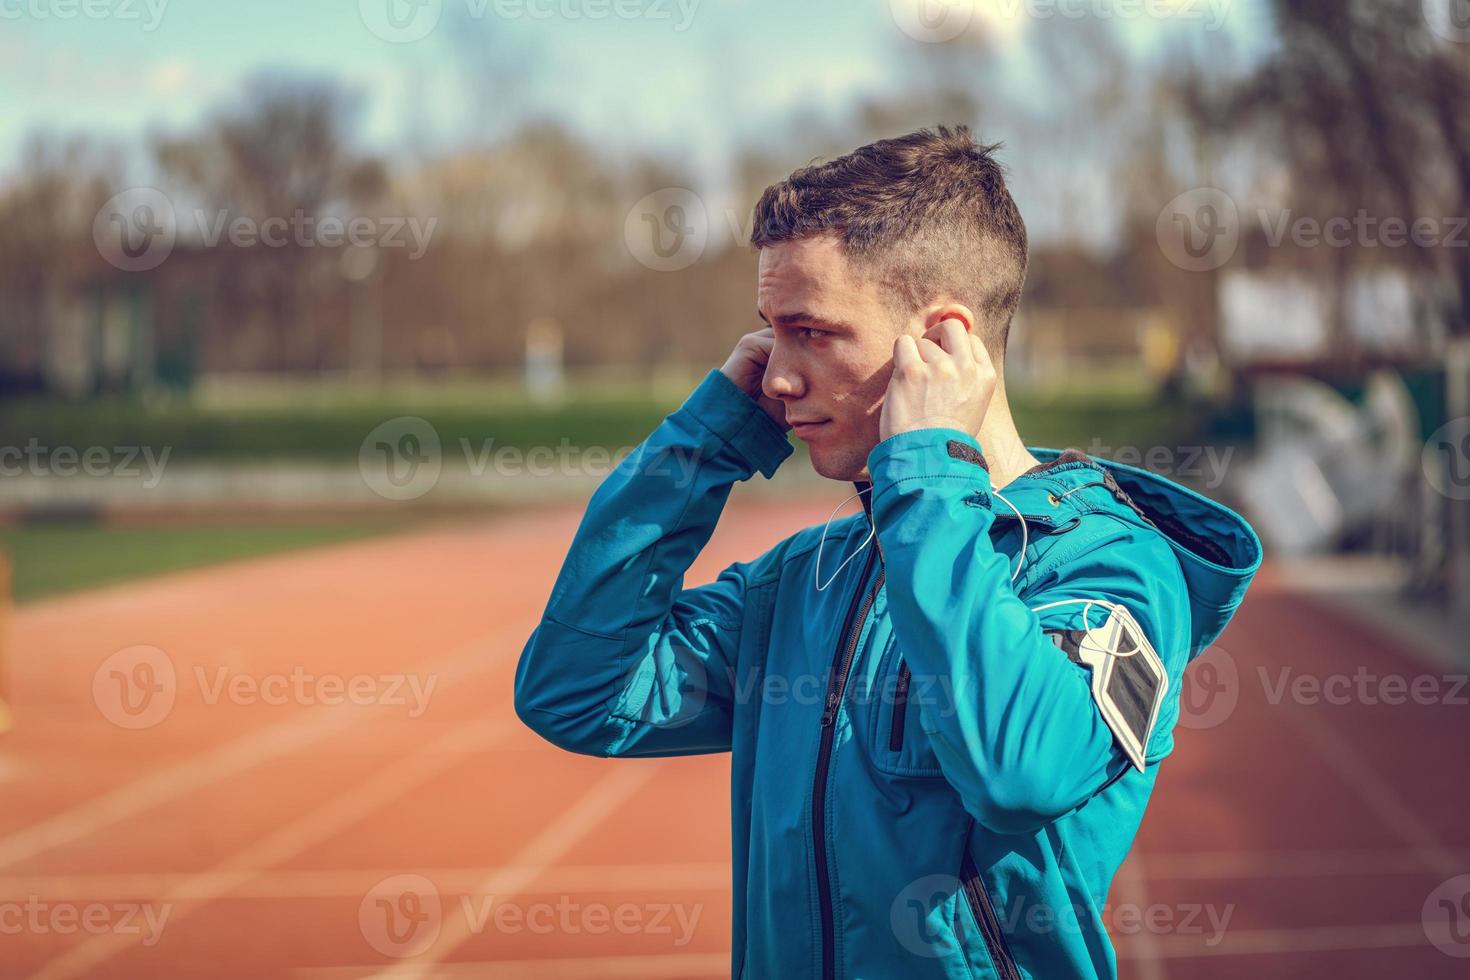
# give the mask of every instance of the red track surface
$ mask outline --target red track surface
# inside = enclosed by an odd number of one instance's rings
[[[729,904],[727,760],[603,761],[566,755],[521,729],[510,706],[513,664],[539,613],[579,514],[561,510],[216,567],[29,605],[14,613],[8,643],[16,728],[0,744],[0,975],[356,978],[371,975],[486,977],[716,977],[727,973]],[[1441,676],[1392,643],[1286,590],[1266,570],[1232,628],[1184,691],[1191,707],[1129,863],[1112,890],[1114,936],[1125,977],[1465,977],[1470,966],[1427,941],[1422,914],[1436,887],[1470,868],[1463,757],[1470,721],[1461,705],[1326,704],[1267,697],[1283,669],[1321,679],[1366,667],[1376,675]],[[781,535],[826,518],[825,505],[734,505],[689,581],[706,581],[729,561],[754,556]],[[268,690],[286,703],[266,703],[246,689],[216,691],[220,668],[248,679],[409,675],[435,685],[420,714],[407,687],[359,689],[373,704],[324,704],[338,689]]]

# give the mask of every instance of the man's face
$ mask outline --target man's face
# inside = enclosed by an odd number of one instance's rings
[[[880,410],[892,370],[892,345],[906,323],[887,303],[879,286],[855,275],[836,238],[826,236],[764,247],[759,254],[758,311],[774,330],[775,340],[763,383],[764,395],[782,402],[795,434],[807,444],[815,471],[829,479],[849,481],[868,478],[865,459],[879,440]]]

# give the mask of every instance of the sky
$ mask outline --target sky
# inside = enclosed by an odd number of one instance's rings
[[[780,136],[803,114],[840,121],[863,99],[892,97],[915,85],[913,65],[954,29],[962,26],[1008,88],[1004,98],[1021,102],[1041,97],[1029,40],[1068,21],[1116,31],[1139,62],[1156,56],[1173,31],[1204,48],[1222,33],[1246,46],[1263,38],[1264,0],[248,0],[0,0],[0,184],[14,171],[23,141],[32,131],[82,132],[118,143],[144,169],[149,133],[189,130],[211,111],[245,95],[251,78],[265,71],[334,77],[364,95],[363,148],[399,162],[438,155],[466,143],[486,142],[528,119],[554,118],[613,155],[654,155],[677,163],[708,189],[726,186],[735,147]]]
[[[833,106],[904,84],[898,47],[924,44],[904,32],[917,0],[408,0],[250,0],[0,0],[0,160],[8,160],[24,133],[39,126],[89,130],[133,139],[151,126],[185,126],[263,68],[335,75],[369,94],[368,137],[388,147],[425,130],[445,138],[471,126],[463,110],[474,101],[472,62],[496,59],[523,67],[516,102],[554,113],[595,138],[676,146],[708,139],[707,129],[746,125],[814,104]],[[1256,0],[924,0],[931,9],[987,29],[1001,50],[1019,49],[1027,33],[1062,18],[1115,19],[1140,50],[1177,24],[1220,22],[1245,30]],[[1179,8],[1176,24],[1128,10]],[[389,4],[410,27],[394,41]]]

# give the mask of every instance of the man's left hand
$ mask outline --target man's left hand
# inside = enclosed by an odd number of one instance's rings
[[[939,323],[917,339],[907,333],[896,339],[893,354],[894,368],[882,406],[880,418],[880,440],[904,432],[928,428],[953,428],[977,436],[995,391],[997,377],[991,357],[978,337],[966,330],[961,320],[950,318]]]

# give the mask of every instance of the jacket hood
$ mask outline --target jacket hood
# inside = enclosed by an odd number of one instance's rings
[[[1190,660],[1197,656],[1217,638],[1231,620],[1262,561],[1262,546],[1256,533],[1246,520],[1229,508],[1160,475],[1139,468],[1094,457],[1084,457],[1110,477],[1139,515],[1164,534],[1179,562],[1190,598],[1192,626]],[[1063,455],[1061,450],[1031,447],[1029,451],[1045,465]]]
[[[1262,561],[1262,546],[1255,531],[1244,518],[1227,507],[1162,476],[1143,469],[1090,456],[1074,449],[1027,448],[1042,463],[1002,489],[1007,499],[1024,511],[1028,521],[1048,522],[1050,518],[1033,516],[1048,509],[1040,503],[1049,491],[1044,484],[1031,482],[1039,478],[1081,484],[1101,470],[1111,489],[1137,514],[1164,535],[1178,560],[1188,592],[1191,609],[1191,661],[1210,646],[1228,625]],[[996,499],[991,506],[998,519],[1010,519],[1016,515]],[[861,497],[868,525],[872,522],[870,495],[864,491]],[[865,480],[853,483],[862,492],[871,487]]]

